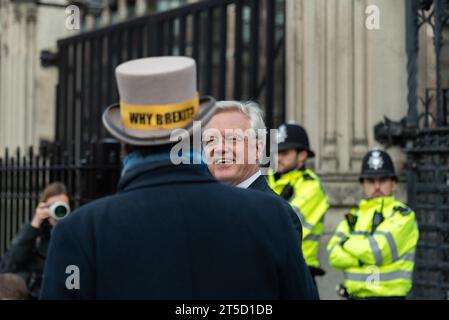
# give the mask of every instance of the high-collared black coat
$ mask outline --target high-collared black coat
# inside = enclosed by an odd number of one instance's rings
[[[304,262],[288,212],[282,200],[258,191],[244,190],[226,186],[213,179],[207,171],[196,165],[185,165],[175,166],[168,162],[160,162],[138,166],[127,173],[120,181],[118,193],[83,206],[68,217],[58,223],[53,232],[45,268],[42,298],[51,299],[260,299],[316,299],[317,295]]]
[[[269,186],[264,176],[259,176],[248,188],[248,189],[259,190],[268,194],[279,197]],[[290,205],[288,205],[289,216],[290,216],[292,222],[294,227],[297,232],[300,243],[300,247],[302,243],[302,225],[298,216]]]

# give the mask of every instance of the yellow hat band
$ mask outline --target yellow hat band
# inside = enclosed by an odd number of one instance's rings
[[[123,103],[120,103],[120,112],[122,121],[125,128],[140,130],[150,130],[171,129],[182,128],[193,120],[199,112],[199,97],[198,94],[193,98],[176,104],[164,105],[131,105]]]

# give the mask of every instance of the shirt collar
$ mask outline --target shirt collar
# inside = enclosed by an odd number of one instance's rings
[[[247,179],[237,185],[236,187],[246,189],[256,180],[261,176],[261,173],[259,169],[257,172]]]

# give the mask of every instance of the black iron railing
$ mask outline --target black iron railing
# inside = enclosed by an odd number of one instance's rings
[[[447,81],[442,81],[449,73],[449,67],[442,64],[444,54],[449,55],[447,48],[449,41],[449,0],[406,0],[406,4],[408,71],[408,103],[409,107],[402,136],[406,145],[407,159],[407,166],[408,200],[409,204],[416,212],[419,225],[420,237],[416,254],[416,262],[413,297],[420,299],[449,299],[449,131],[448,120],[449,86]],[[434,82],[429,88],[429,83],[425,84],[427,88],[423,97],[418,96],[419,79],[418,74],[427,70],[418,70],[418,61],[420,45],[427,46],[426,42],[420,44],[418,36],[420,29],[430,27],[433,32],[433,41],[435,65]]]
[[[66,184],[71,198],[71,205],[75,208],[92,200],[115,192],[120,171],[120,145],[114,141],[101,141],[103,142],[90,144],[89,148],[85,150],[81,158],[74,158],[69,151],[58,146],[41,147],[37,152],[31,148],[24,154],[18,149],[12,154],[7,148],[0,158],[0,258],[22,224],[29,221],[33,215],[39,198],[39,194],[49,182],[60,181]]]
[[[407,155],[407,185],[408,203],[416,212],[420,233],[420,237],[416,253],[416,264],[414,276],[414,287],[411,296],[418,299],[449,299],[449,127],[448,123],[449,87],[449,65],[447,59],[449,55],[449,0],[406,0],[406,38],[408,83],[408,113],[401,121],[392,121],[386,117],[385,122],[375,125],[375,135],[377,140],[386,145],[398,145],[405,148]],[[427,70],[418,70],[420,51],[430,52],[427,41],[420,42],[420,31],[433,32],[433,46],[434,56],[430,58],[436,64],[427,64]],[[420,97],[420,88],[425,88]],[[423,72],[426,77],[421,77]],[[423,80],[427,83],[419,83]]]
[[[284,120],[285,96],[285,52],[284,48],[285,30],[285,0],[208,0],[184,6],[173,10],[141,17],[58,41],[58,58],[59,80],[57,88],[56,140],[68,144],[74,143],[78,148],[74,151],[78,154],[92,141],[96,141],[108,136],[101,123],[101,114],[108,105],[118,101],[114,72],[115,67],[123,61],[142,57],[168,55],[186,55],[195,58],[198,68],[198,87],[201,95],[211,95],[218,99],[255,100],[260,103],[266,112],[266,121],[269,126],[275,126]]]

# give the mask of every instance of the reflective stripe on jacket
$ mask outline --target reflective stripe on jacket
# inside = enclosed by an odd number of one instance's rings
[[[323,227],[324,217],[329,207],[326,195],[322,189],[319,178],[313,171],[307,169],[303,170],[296,170],[290,171],[281,176],[277,181],[272,173],[268,177],[268,182],[271,188],[278,194],[284,197],[284,199],[290,203],[298,215],[301,221],[303,229],[303,241],[302,248],[304,257],[308,266],[319,267],[318,253],[320,238],[323,231]]]
[[[330,265],[344,271],[344,284],[349,294],[355,297],[373,297],[406,296],[412,286],[412,276],[414,265],[414,254],[419,234],[414,212],[402,203],[395,200],[393,196],[360,201],[358,208],[351,209],[350,214],[356,217],[356,222],[351,230],[347,220],[342,221],[337,228],[327,247]],[[382,219],[378,227],[373,227],[376,213],[382,215]]]

